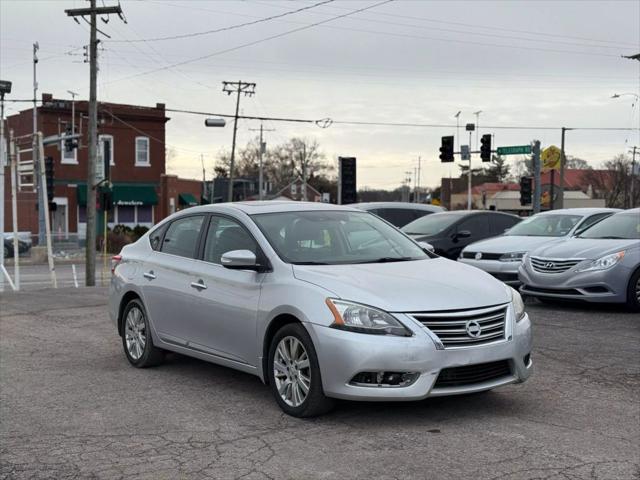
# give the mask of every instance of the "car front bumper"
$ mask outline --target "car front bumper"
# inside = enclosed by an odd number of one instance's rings
[[[324,391],[327,396],[344,399],[370,401],[412,401],[434,396],[474,393],[513,383],[524,382],[531,374],[534,368],[530,357],[532,346],[531,324],[527,315],[516,324],[509,308],[508,321],[514,323],[511,339],[474,347],[438,349],[426,327],[405,315],[395,315],[414,331],[413,337],[400,337],[355,333],[309,323],[305,324],[314,342],[319,361]],[[434,388],[439,375],[442,369],[483,364],[504,360],[508,362],[510,373],[488,381],[444,388]],[[374,371],[397,372],[411,372],[419,375],[414,382],[406,386],[353,385],[351,381],[357,373]]]
[[[497,260],[480,260],[465,258],[459,258],[458,261],[475,267],[485,271],[506,284],[512,286],[520,286],[520,281],[518,277],[518,269],[522,262],[505,262]]]
[[[617,265],[609,270],[585,272],[576,272],[572,269],[560,274],[553,274],[537,273],[528,265],[523,265],[519,270],[519,277],[522,284],[520,290],[522,294],[537,297],[564,299],[601,303],[626,303],[628,283],[632,270],[622,265]]]

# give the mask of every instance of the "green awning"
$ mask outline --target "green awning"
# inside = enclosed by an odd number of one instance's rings
[[[180,193],[179,196],[178,201],[179,199],[179,204],[185,206],[194,206],[199,205],[199,203],[195,196],[189,193]]]
[[[143,205],[156,205],[159,201],[154,187],[149,185],[143,185],[117,184],[112,187],[114,205],[130,206]],[[87,192],[86,185],[78,185],[77,190],[77,197],[78,205],[85,206],[87,202]]]

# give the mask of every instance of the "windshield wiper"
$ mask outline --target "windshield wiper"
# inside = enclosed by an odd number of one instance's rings
[[[292,264],[297,265],[329,265],[329,264],[325,262],[309,261],[303,261],[299,262],[291,262]]]
[[[409,261],[414,260],[414,257],[380,257],[380,258],[359,262],[357,263],[385,263],[396,262]]]
[[[596,239],[627,239],[627,238],[619,236],[604,236],[600,237],[593,237]],[[583,238],[589,238],[587,237],[580,237]]]

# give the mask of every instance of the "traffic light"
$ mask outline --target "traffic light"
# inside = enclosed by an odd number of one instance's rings
[[[356,177],[356,157],[339,157],[340,181],[340,196],[339,203],[344,204],[357,203]]]
[[[523,206],[532,204],[532,191],[533,181],[532,177],[521,177],[520,182],[520,204]]]
[[[65,151],[70,153],[71,152],[78,147],[78,143],[76,139],[66,138],[64,142]],[[65,132],[65,136],[69,136],[72,135],[72,131],[71,127],[68,127]]]
[[[440,155],[440,159],[442,163],[449,162],[454,162],[454,136],[444,136],[441,140]]]
[[[106,211],[111,211],[113,208],[113,202],[112,191],[109,189],[104,189],[100,191],[99,200],[99,210]]]
[[[54,197],[54,158],[48,155],[45,159],[45,173],[47,193],[47,198],[49,202],[52,202]]]
[[[480,156],[483,162],[491,162],[491,148],[492,138],[491,134],[484,134],[481,138]]]

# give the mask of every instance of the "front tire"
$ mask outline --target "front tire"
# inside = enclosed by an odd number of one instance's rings
[[[145,309],[141,301],[137,299],[132,299],[126,306],[123,313],[123,330],[122,341],[125,354],[129,362],[134,366],[138,368],[144,368],[159,365],[164,359],[164,351],[154,346],[148,320]]]
[[[640,311],[640,268],[631,276],[629,283],[627,291],[627,307],[632,311]]]
[[[276,333],[271,342],[268,360],[268,372],[270,387],[278,404],[285,413],[295,417],[311,417],[321,415],[331,410],[334,405],[334,400],[325,396],[323,390],[320,370],[313,342],[305,328],[300,324],[286,324]]]

